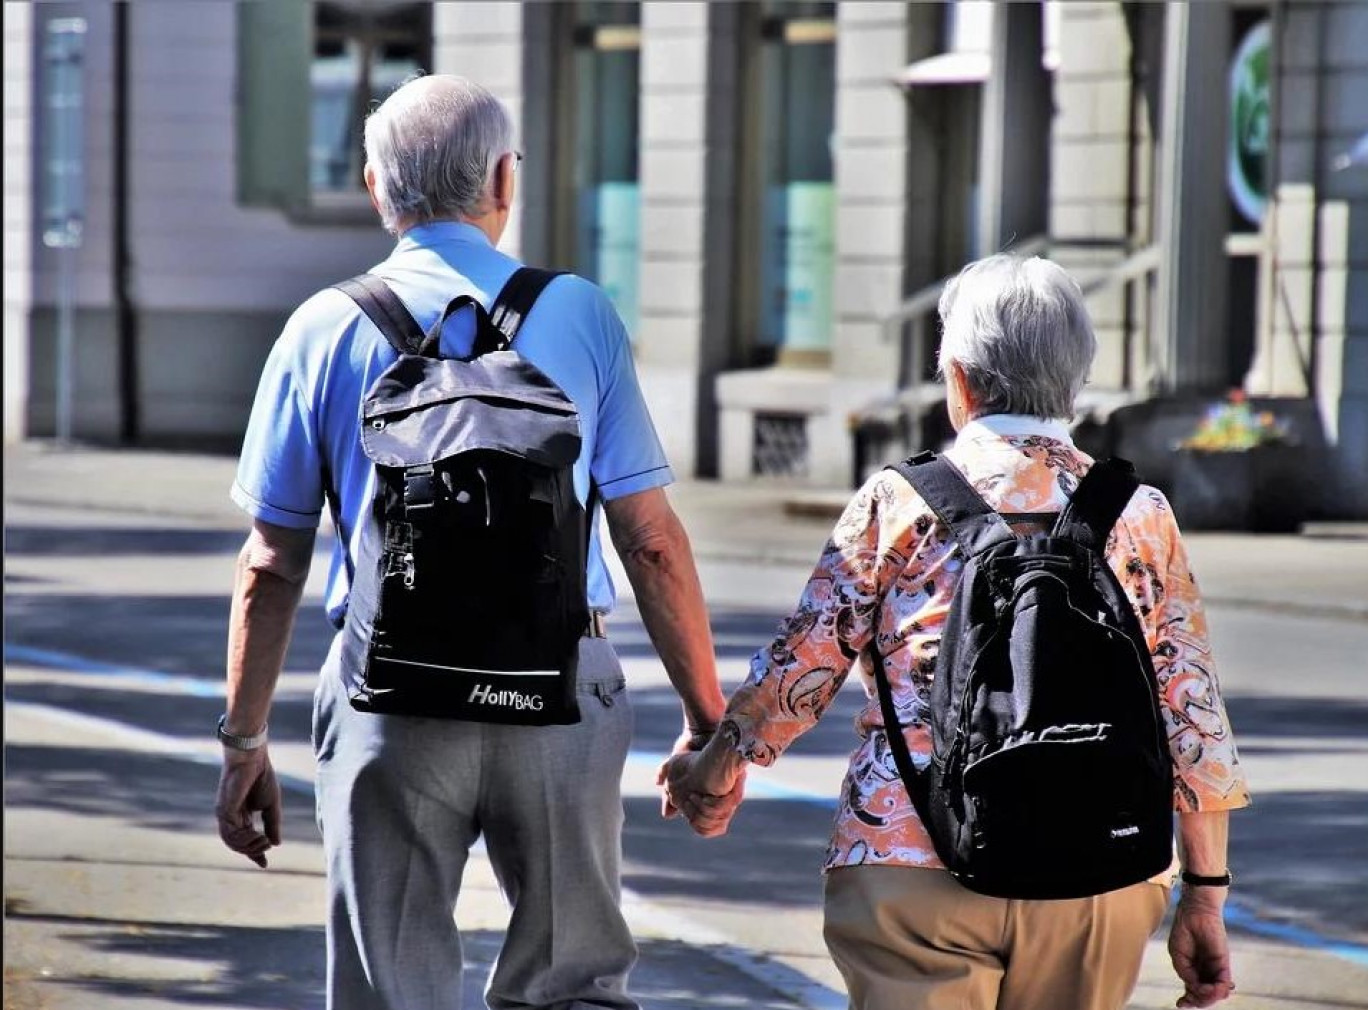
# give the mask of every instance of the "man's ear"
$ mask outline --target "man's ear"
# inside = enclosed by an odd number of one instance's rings
[[[515,163],[516,155],[510,152],[501,157],[497,165],[494,178],[493,196],[496,210],[505,211],[512,208],[515,183]]]

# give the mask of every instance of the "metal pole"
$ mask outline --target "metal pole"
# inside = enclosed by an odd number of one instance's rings
[[[58,443],[65,445],[71,441],[72,431],[74,348],[74,335],[75,249],[67,247],[57,250],[58,268],[58,307],[57,317],[58,331],[56,368],[57,382],[57,416],[56,433]]]

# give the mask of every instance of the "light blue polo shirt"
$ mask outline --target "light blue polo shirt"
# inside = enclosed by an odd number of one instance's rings
[[[359,523],[375,493],[375,468],[360,448],[360,402],[377,377],[397,359],[397,353],[349,297],[331,287],[313,296],[291,315],[265,363],[230,497],[251,516],[279,526],[304,529],[317,527],[324,507],[324,473],[330,474],[340,502],[338,547],[329,573],[325,604],[335,624],[344,613],[349,585],[344,545],[354,559],[360,544]],[[582,452],[574,468],[574,483],[581,502],[585,501],[591,473],[604,501],[666,485],[674,479],[642,396],[625,328],[607,296],[595,285],[571,274],[552,279],[518,333],[513,348],[538,367],[574,401],[581,419]],[[426,331],[452,298],[469,294],[488,307],[520,263],[495,249],[481,230],[467,223],[439,222],[406,231],[389,257],[370,271],[386,280]],[[604,561],[595,522],[588,563],[589,606],[606,611],[614,607],[615,590]],[[472,311],[451,316],[443,330],[442,353],[459,356],[469,353],[474,333]]]

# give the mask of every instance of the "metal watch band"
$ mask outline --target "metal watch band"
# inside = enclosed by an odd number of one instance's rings
[[[1212,876],[1195,874],[1184,869],[1179,876],[1184,885],[1195,886],[1210,886],[1214,887],[1229,886],[1233,880],[1232,874],[1228,871],[1221,875]]]
[[[220,742],[226,746],[233,749],[247,751],[258,749],[267,742],[267,727],[263,726],[262,730],[257,734],[249,736],[230,734],[226,729],[226,714],[220,717],[217,727],[217,735]]]

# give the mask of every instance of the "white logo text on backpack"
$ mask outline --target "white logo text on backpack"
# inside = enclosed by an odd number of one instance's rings
[[[511,689],[494,690],[489,684],[477,684],[473,689],[468,699],[468,703],[473,703],[526,710],[541,711],[543,707],[543,697],[539,694],[527,694]]]

